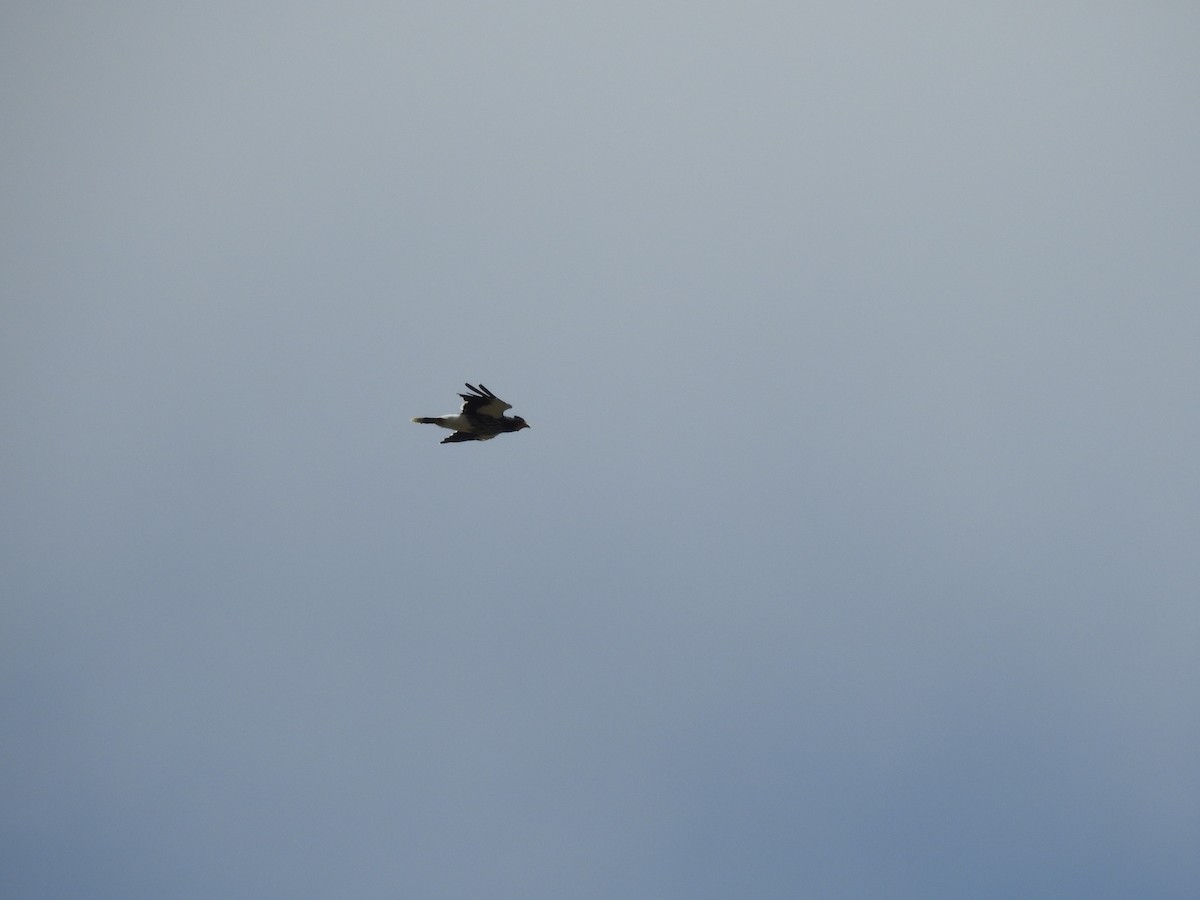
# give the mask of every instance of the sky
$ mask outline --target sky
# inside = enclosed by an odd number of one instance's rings
[[[687,898],[1193,898],[1200,895],[1200,552],[1200,368],[1200,9],[1188,2],[617,2],[63,3],[8,2],[0,14],[0,535],[0,891],[19,898]],[[454,411],[462,383],[483,381],[533,427],[489,442],[439,445],[443,432],[409,419]]]

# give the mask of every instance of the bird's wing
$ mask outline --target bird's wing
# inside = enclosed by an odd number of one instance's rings
[[[483,439],[473,433],[465,432],[456,432],[451,435],[443,439],[440,443],[448,443],[468,441],[473,441]]]
[[[506,410],[511,409],[511,405],[498,398],[483,385],[476,386],[469,384],[464,385],[474,393],[468,394],[462,392],[459,396],[463,398],[462,413],[470,415],[480,415],[493,418],[500,418]]]

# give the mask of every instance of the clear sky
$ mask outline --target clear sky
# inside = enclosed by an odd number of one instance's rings
[[[1200,896],[1200,9],[1192,2],[274,2],[68,3],[8,2],[0,16],[0,415],[0,617],[0,893],[12,898],[486,898],[498,900],[726,900],[730,898],[1192,898]],[[408,419],[453,411],[465,381],[487,384],[533,427],[483,444],[439,445],[443,432]]]

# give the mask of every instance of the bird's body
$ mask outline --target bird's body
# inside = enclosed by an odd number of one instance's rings
[[[502,433],[513,432],[530,427],[522,417],[503,415],[512,406],[498,398],[482,384],[477,387],[469,383],[465,385],[472,393],[459,395],[464,400],[459,414],[439,417],[416,417],[411,421],[422,424],[434,424],[455,432],[440,443],[488,440]]]

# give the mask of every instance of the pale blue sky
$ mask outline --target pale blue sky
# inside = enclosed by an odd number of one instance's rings
[[[8,3],[0,17],[2,536],[0,892],[18,898],[300,897],[693,900],[737,898],[1192,898],[1200,894],[1200,476],[1200,370],[1200,12],[1190,3],[434,3]],[[452,410],[462,382],[487,383],[533,426],[484,444],[438,445],[441,434],[408,419]]]

